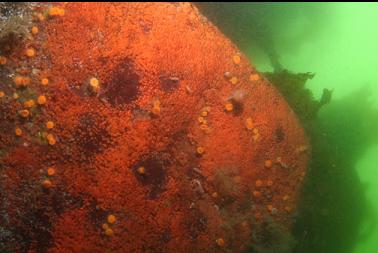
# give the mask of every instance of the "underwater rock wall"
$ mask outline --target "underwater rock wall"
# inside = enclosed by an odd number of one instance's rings
[[[14,47],[13,40],[2,39],[0,69],[0,173],[1,177],[0,252],[250,252],[251,244],[266,240],[262,236],[270,234],[268,221],[284,230],[289,229],[297,203],[297,197],[306,169],[310,148],[303,129],[294,113],[280,94],[249,62],[245,56],[189,3],[62,3],[54,5],[33,5],[29,14],[33,21],[27,24],[28,33],[18,40],[20,44]]]

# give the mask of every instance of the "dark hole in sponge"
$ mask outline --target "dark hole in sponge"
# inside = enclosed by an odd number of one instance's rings
[[[235,99],[230,99],[230,101],[233,105],[233,115],[238,116],[240,116],[242,113],[244,109],[244,107],[243,103]]]
[[[285,133],[282,127],[283,126],[278,126],[275,131],[275,134],[276,140],[278,143],[283,141],[285,138]]]
[[[106,128],[109,123],[101,117],[98,113],[93,112],[89,112],[79,116],[79,121],[75,131],[75,142],[77,146],[87,159],[89,159],[96,154],[100,153],[110,145],[111,141],[111,137]]]
[[[0,54],[4,55],[5,56],[9,56],[13,51],[13,53],[20,47],[22,39],[22,37],[20,34],[16,34],[16,33],[11,32],[1,37],[0,38]]]
[[[106,99],[112,106],[117,106],[131,103],[133,101],[137,98],[139,91],[139,76],[135,73],[134,63],[131,59],[125,58],[115,67],[110,80],[104,84],[104,90],[101,95],[101,97]]]
[[[160,193],[166,189],[164,188],[166,181],[166,171],[165,166],[163,160],[158,157],[154,155],[155,156],[148,157],[140,161],[134,165],[132,169],[138,181],[142,184],[149,187],[149,199],[156,199]],[[139,167],[145,167],[145,173],[143,174],[139,173],[138,170]]]

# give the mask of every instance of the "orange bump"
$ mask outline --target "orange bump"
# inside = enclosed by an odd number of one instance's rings
[[[146,173],[145,168],[146,167],[141,166],[139,168],[138,166],[137,172],[142,175],[144,175]]]
[[[198,146],[196,150],[197,154],[201,154],[200,155],[204,153],[204,147],[200,147],[202,146],[199,147]]]
[[[15,127],[15,134],[16,136],[20,136],[24,133],[23,132],[21,129],[17,127],[16,129]]]
[[[113,215],[111,214],[107,216],[107,220],[109,224],[114,224],[116,221],[116,217]]]
[[[267,160],[264,162],[264,166],[267,168],[271,168],[273,164],[272,160]]]
[[[224,247],[225,243],[225,242],[223,238],[220,238],[216,239],[216,244],[221,247]]]
[[[29,57],[34,57],[36,53],[34,48],[28,48],[26,51],[26,55]]]
[[[103,223],[102,225],[102,229],[106,230],[110,227],[109,226],[107,223]]]
[[[37,26],[33,26],[31,30],[31,32],[34,36],[35,35],[39,33],[39,28]]]
[[[111,228],[107,228],[105,231],[105,235],[110,237],[111,236],[115,235],[114,234],[113,230]]]
[[[89,81],[91,86],[98,86],[99,84],[99,80],[96,78],[94,77],[89,80],[91,81]]]
[[[0,56],[0,65],[5,65],[7,62],[7,58],[4,56]]]
[[[245,125],[248,130],[253,130],[254,126],[253,121],[251,117],[250,117],[246,119]]]
[[[2,91],[0,91],[0,98],[4,97],[5,95],[6,94]]]
[[[41,83],[43,86],[47,86],[49,83],[49,79],[47,78],[43,78],[41,79]]]
[[[91,78],[89,82],[90,86],[92,92],[97,93],[99,92],[100,88],[100,83],[98,79],[94,77],[92,78]]]
[[[213,198],[217,198],[218,197],[218,193],[217,192],[213,192],[212,195]]]
[[[227,102],[225,105],[225,110],[229,112],[233,111],[233,104],[231,102]]]
[[[44,105],[45,104],[47,99],[46,100],[46,96],[42,95],[40,95],[37,100],[38,104],[40,105]]]
[[[29,117],[30,113],[29,110],[25,109],[24,110],[20,110],[19,113],[20,116],[24,118],[25,118]]]
[[[54,167],[49,167],[47,170],[47,174],[50,176],[56,175],[55,174],[56,171]]]
[[[54,128],[55,124],[53,123],[55,122],[49,121],[47,122],[46,123],[46,127],[47,129],[51,129]]]
[[[47,189],[51,188],[52,187],[52,183],[49,179],[45,179],[42,183],[42,186]]]

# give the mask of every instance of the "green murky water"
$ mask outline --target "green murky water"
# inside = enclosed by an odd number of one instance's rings
[[[198,5],[202,12],[213,22],[245,52],[260,71],[272,72],[270,78],[280,89],[300,116],[310,136],[313,147],[312,160],[306,180],[298,213],[295,220],[294,232],[297,242],[294,252],[303,253],[321,252],[326,253],[369,253],[378,252],[378,112],[378,75],[376,69],[378,65],[378,3],[236,3],[232,4],[218,3],[203,3]],[[291,79],[302,91],[291,89],[285,84],[275,82],[278,73],[285,75],[291,75]],[[331,91],[332,95],[330,102],[322,106],[319,111],[310,112],[312,102],[327,99]],[[301,100],[296,99],[294,93],[306,94],[305,89],[310,90],[313,95]],[[302,75],[307,72],[314,73],[314,75]]]

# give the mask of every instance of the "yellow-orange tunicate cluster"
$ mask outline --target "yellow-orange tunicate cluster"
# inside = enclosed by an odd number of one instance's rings
[[[47,134],[46,137],[47,140],[50,145],[55,145],[56,144],[56,140],[53,134]]]
[[[35,18],[39,21],[41,22],[45,21],[45,16],[41,13],[38,12],[34,13]]]
[[[197,119],[200,124],[200,129],[204,131],[205,133],[209,133],[210,131],[210,129],[208,125],[208,120],[206,119],[209,114],[210,110],[211,110],[210,106],[204,106],[206,107],[202,108],[200,114]]]
[[[30,108],[34,106],[35,104],[34,100],[32,99],[30,99],[24,102],[24,106],[27,108]]]
[[[241,60],[241,58],[239,54],[237,54],[233,56],[233,62],[236,64],[240,64]]]
[[[103,231],[104,229],[104,234],[109,237],[114,235],[113,229],[111,228],[110,228],[109,224],[113,224],[115,223],[117,219],[116,219],[115,215],[111,214],[110,213],[107,217],[107,223],[103,223],[102,226]]]
[[[258,81],[260,78],[261,77],[257,74],[251,74],[249,78],[250,81]]]
[[[238,79],[237,77],[232,77],[230,80],[231,83],[235,85],[236,84],[237,84],[239,80]]]
[[[57,7],[51,7],[48,12],[49,16],[53,16],[51,17],[58,16],[64,16],[65,14],[65,10],[61,8]]]
[[[31,81],[32,80],[28,77],[18,76],[16,76],[13,80],[16,86],[16,88],[23,88],[29,85]]]

